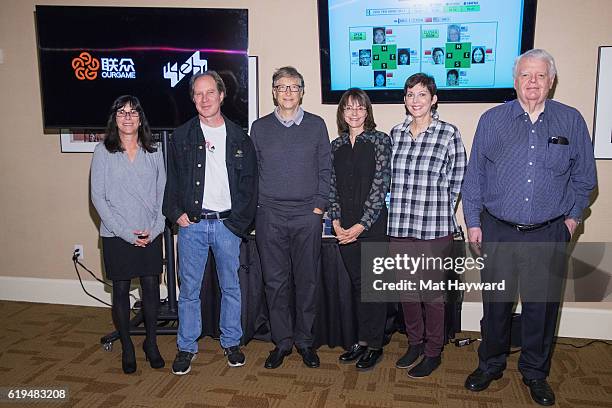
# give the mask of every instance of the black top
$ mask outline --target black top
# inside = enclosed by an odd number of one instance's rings
[[[332,158],[333,162],[332,171],[329,215],[331,219],[339,219],[343,228],[349,228],[358,223],[364,226],[365,230],[359,237],[386,236],[387,220],[387,208],[385,204],[385,198],[390,186],[390,177],[391,139],[387,134],[377,131],[366,131],[356,137],[354,146],[351,146],[349,134],[343,134],[332,142]]]

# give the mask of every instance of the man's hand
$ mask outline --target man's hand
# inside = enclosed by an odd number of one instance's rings
[[[323,210],[322,210],[318,208],[314,208],[313,211],[313,213],[320,215],[322,215],[324,213]]]
[[[468,229],[468,241],[473,251],[479,256],[481,256],[482,233],[481,227],[472,227]]]
[[[187,227],[192,224],[194,223],[190,221],[188,215],[185,213],[184,213],[177,219],[176,223],[181,227]]]
[[[566,218],[564,221],[565,224],[570,233],[570,236],[573,237],[575,231],[579,223],[578,222],[578,221],[572,218]]]

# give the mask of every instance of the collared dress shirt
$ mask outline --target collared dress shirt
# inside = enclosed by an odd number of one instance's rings
[[[303,119],[304,115],[304,111],[302,107],[300,106],[296,112],[294,117],[286,120],[280,116],[280,108],[277,107],[274,111],[274,115],[282,125],[288,128],[295,124],[295,125],[299,126],[301,123]]]
[[[462,190],[463,206],[467,227],[480,227],[480,214],[486,208],[494,217],[518,224],[538,224],[564,215],[568,218],[580,219],[584,210],[588,206],[590,193],[596,184],[596,171],[592,145],[585,121],[576,109],[553,100],[546,100],[544,110],[533,124],[518,100],[514,100],[489,110],[482,115],[478,125]]]

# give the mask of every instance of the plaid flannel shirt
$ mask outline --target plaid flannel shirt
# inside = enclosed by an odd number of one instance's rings
[[[459,130],[455,126],[439,120],[437,112],[432,111],[432,124],[413,141],[409,127],[413,119],[409,114],[404,122],[395,126],[391,131],[391,138],[393,143],[392,156],[392,175],[390,195],[390,205],[388,223],[388,234],[393,237],[424,239],[433,239],[449,235],[457,229],[457,222],[455,216],[455,209],[467,163],[467,157]]]

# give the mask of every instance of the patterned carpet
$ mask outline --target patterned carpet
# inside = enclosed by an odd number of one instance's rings
[[[68,387],[69,399],[65,403],[27,402],[0,405],[14,407],[32,406],[99,407],[183,407],[188,408],[221,407],[364,407],[474,407],[481,408],[534,406],[516,368],[517,354],[512,355],[503,378],[481,393],[473,393],[462,388],[465,377],[476,367],[476,343],[462,348],[447,345],[441,367],[429,378],[418,380],[408,378],[403,370],[396,369],[393,362],[402,355],[406,344],[405,337],[397,332],[385,350],[384,361],[371,372],[358,373],[352,365],[341,365],[336,361],[341,349],[320,348],[321,368],[306,369],[295,351],[280,369],[264,370],[263,365],[272,344],[252,340],[245,349],[247,364],[239,369],[228,367],[217,341],[207,338],[200,341],[200,353],[190,374],[180,377],[171,374],[169,367],[175,353],[175,336],[160,336],[159,344],[168,366],[160,370],[150,369],[140,348],[143,338],[136,338],[138,371],[132,375],[124,375],[121,370],[119,343],[110,352],[104,351],[99,342],[101,336],[112,330],[110,309],[0,301],[0,312],[4,319],[4,328],[0,335],[0,387]],[[582,349],[558,345],[554,357],[550,382],[557,395],[557,407],[612,407],[612,346],[597,343]],[[585,340],[561,339],[576,344],[585,344]]]

